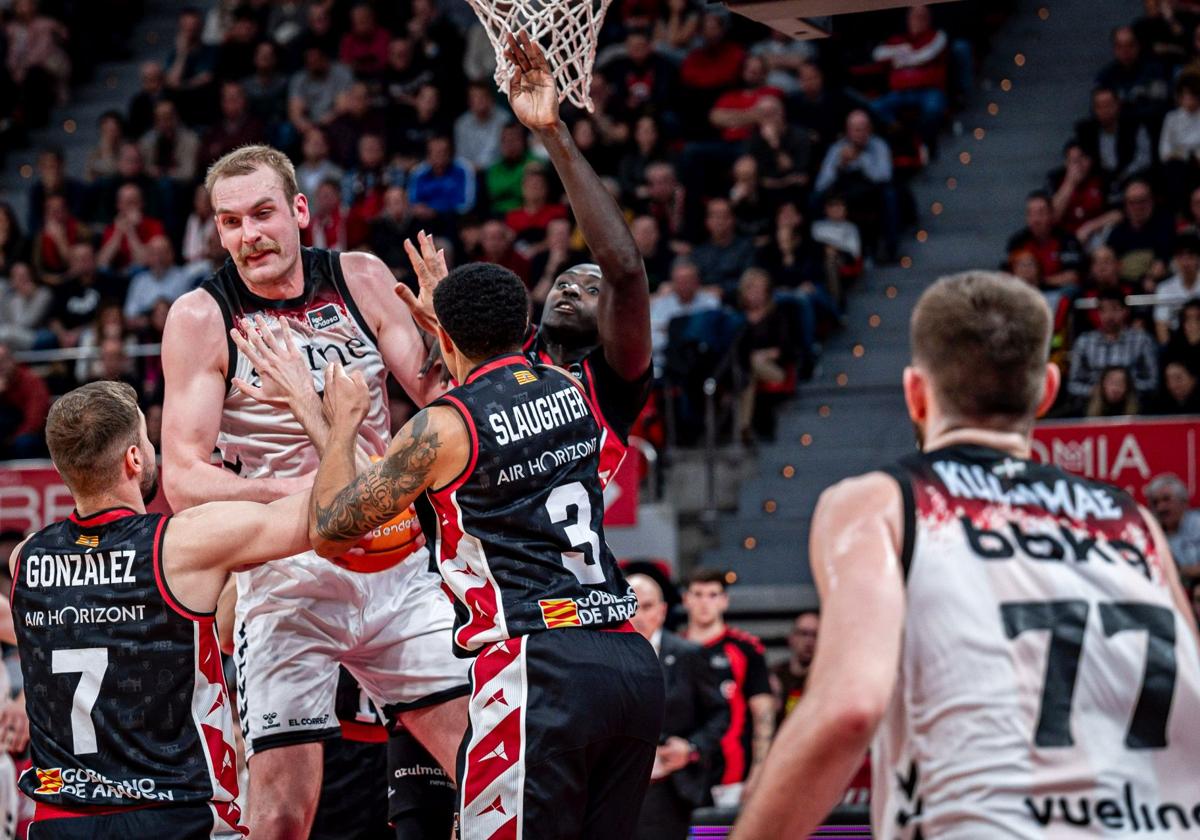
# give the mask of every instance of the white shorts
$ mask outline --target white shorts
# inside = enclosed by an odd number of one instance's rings
[[[440,585],[440,577],[428,568],[428,552],[421,549],[391,569],[376,573],[358,573],[343,569],[311,552],[273,562],[236,575],[238,594],[235,629],[235,657],[238,673],[239,709],[248,756],[258,750],[337,737],[341,730],[334,710],[339,663],[346,667],[386,716],[467,695],[467,662],[453,655],[451,633],[454,616],[452,603]]]

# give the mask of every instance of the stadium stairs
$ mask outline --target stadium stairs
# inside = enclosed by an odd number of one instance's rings
[[[778,657],[794,612],[816,604],[807,553],[810,518],[821,490],[841,479],[874,469],[912,450],[915,441],[899,384],[908,356],[908,316],[922,290],[940,275],[972,268],[996,268],[1003,259],[1006,238],[1023,225],[1023,200],[1061,160],[1061,150],[1076,120],[1087,113],[1092,77],[1110,59],[1109,30],[1139,14],[1141,5],[1130,0],[1024,0],[995,40],[970,104],[954,118],[954,131],[942,141],[940,156],[913,185],[922,222],[918,230],[910,231],[901,266],[872,270],[850,297],[846,329],[827,344],[817,372],[781,414],[777,443],[759,448],[757,463],[738,490],[737,511],[717,521],[717,546],[701,553],[701,563],[734,570],[739,582],[731,591],[731,621],[762,636]]]
[[[98,142],[98,118],[106,111],[117,110],[124,114],[130,101],[140,88],[139,67],[142,62],[154,59],[164,61],[173,46],[178,13],[183,4],[172,0],[145,0],[143,17],[136,25],[129,45],[130,59],[118,62],[101,62],[90,82],[72,89],[67,105],[53,109],[47,127],[32,133],[29,147],[10,154],[0,175],[0,199],[10,203],[16,211],[24,229],[28,234],[27,190],[36,180],[36,158],[38,150],[57,146],[65,152],[67,174],[82,180],[88,153]],[[211,5],[212,0],[189,4],[205,10]],[[87,33],[78,33],[78,37],[87,37]]]

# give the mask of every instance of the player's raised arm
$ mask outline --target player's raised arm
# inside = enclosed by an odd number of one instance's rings
[[[906,598],[900,561],[902,502],[897,482],[880,472],[841,482],[823,493],[811,522],[810,559],[822,606],[822,629],[805,695],[795,713],[790,714],[779,731],[764,764],[759,783],[742,812],[732,836],[736,840],[807,837],[838,803],[862,759],[890,698],[896,677]]]
[[[369,395],[360,375],[347,376],[336,362],[326,369],[325,405],[331,426],[329,440],[315,479],[308,531],[314,549],[324,557],[337,557],[355,544],[363,535],[404,511],[427,488],[441,486],[454,478],[466,464],[470,446],[466,430],[452,408],[437,406],[422,410],[396,435],[383,459],[356,476],[354,457],[357,430],[369,408]]]
[[[312,484],[309,477],[246,479],[211,463],[211,456],[217,439],[226,390],[225,372],[219,361],[227,356],[222,314],[215,301],[205,292],[197,290],[184,295],[171,307],[164,330],[162,356],[165,385],[163,417],[164,489],[173,508],[178,511],[216,499],[269,502],[302,490]]]
[[[508,58],[515,68],[509,87],[510,104],[516,117],[540,138],[564,186],[570,204],[585,239],[600,268],[604,280],[598,304],[597,324],[607,363],[624,379],[632,381],[644,376],[652,360],[649,313],[650,295],[644,264],[621,210],[574,142],[559,114],[556,84],[541,47],[522,32],[515,37],[509,35]]]

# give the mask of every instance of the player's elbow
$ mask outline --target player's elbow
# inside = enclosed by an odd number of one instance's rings
[[[857,747],[869,743],[882,719],[886,709],[887,699],[869,694],[862,694],[845,700],[836,707],[827,711],[825,730],[833,740]]]
[[[209,501],[198,490],[201,482],[194,479],[194,464],[182,459],[173,459],[165,453],[163,459],[162,489],[172,510],[178,512],[191,508]]]
[[[312,521],[309,526],[309,538],[313,552],[326,559],[332,559],[344,553],[346,549],[345,543],[337,540],[317,521]]]

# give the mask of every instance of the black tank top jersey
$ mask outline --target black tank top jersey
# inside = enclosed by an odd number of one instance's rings
[[[365,691],[349,671],[344,666],[338,665],[338,680],[335,697],[335,712],[342,729],[342,737],[348,740],[363,742],[384,742],[387,738],[387,733],[382,716]]]
[[[636,600],[604,540],[602,487],[598,475],[602,429],[582,388],[568,373],[556,368],[532,365],[520,354],[494,359],[477,367],[460,386],[434,403],[454,407],[466,421],[472,440],[472,457],[462,475],[450,485],[427,494],[437,519],[435,561],[456,606],[455,652],[469,657],[486,644],[547,629],[612,626],[627,620],[636,609]]]
[[[22,791],[38,802],[68,806],[91,805],[103,807],[205,801],[236,808],[237,778],[230,711],[213,615],[193,613],[178,603],[168,588],[162,570],[162,542],[169,518],[160,514],[138,514],[128,509],[112,509],[81,518],[75,514],[36,533],[23,545],[15,572],[11,600],[25,686],[33,765],[18,780]]]
[[[600,453],[600,476],[605,487],[620,467],[627,451],[629,433],[649,398],[650,388],[650,367],[639,380],[630,382],[619,376],[608,364],[601,347],[595,347],[578,361],[562,366],[580,382],[592,403],[602,430]],[[531,365],[555,365],[554,361],[544,347],[540,333],[531,329],[524,347],[525,356]]]

